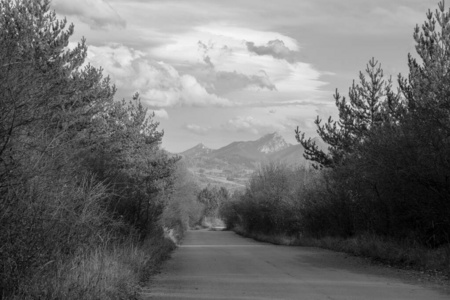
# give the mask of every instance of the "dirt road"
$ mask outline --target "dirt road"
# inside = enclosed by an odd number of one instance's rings
[[[369,265],[340,253],[314,248],[277,246],[258,242],[240,237],[233,232],[221,231],[189,231],[181,247],[175,251],[172,259],[167,262],[161,274],[157,275],[144,292],[145,299],[269,299],[393,299],[397,300],[402,299],[450,299],[450,295],[440,290],[422,286],[397,276],[394,271]]]

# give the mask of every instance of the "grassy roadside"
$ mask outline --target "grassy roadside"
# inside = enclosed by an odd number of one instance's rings
[[[371,235],[362,235],[346,239],[331,237],[319,238],[321,239],[302,237],[292,237],[284,235],[271,235],[256,233],[249,233],[239,227],[233,229],[237,234],[263,242],[267,242],[278,245],[299,246],[317,247],[350,254],[355,256],[366,257],[375,262],[394,267],[419,271],[448,280],[450,279],[450,245],[434,249],[429,249],[419,245],[411,243],[394,241]]]
[[[148,280],[150,276],[157,272],[162,263],[169,258],[171,253],[177,246],[169,239],[161,237],[147,240],[143,242],[129,241],[116,245],[100,247],[88,252],[79,254],[65,262],[55,262],[56,265],[36,275],[20,287],[20,292],[9,299],[66,299],[70,300],[87,299],[141,299],[140,294],[141,288]]]

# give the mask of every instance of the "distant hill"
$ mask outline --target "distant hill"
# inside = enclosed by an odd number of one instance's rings
[[[255,141],[248,141],[234,142],[226,146],[211,152],[209,156],[223,160],[231,164],[237,164],[251,168],[254,168],[267,158],[272,154],[283,150],[292,146],[285,141],[282,136],[275,132],[276,133],[268,134]]]
[[[292,145],[289,147],[284,149],[270,154],[265,161],[268,162],[272,161],[285,163],[285,164],[298,166],[299,165],[306,165],[307,163],[303,156],[304,149],[302,145],[300,144],[296,144],[298,145]]]
[[[243,188],[251,175],[262,164],[267,163],[272,161],[285,163],[294,166],[310,166],[310,162],[303,158],[303,154],[304,148],[299,144],[294,145],[287,143],[281,135],[276,132],[265,135],[256,141],[244,141],[234,142],[217,150],[209,149],[201,143],[179,154],[186,162],[190,170],[199,180],[204,185],[208,184],[227,185],[232,189]],[[317,138],[316,142],[321,149],[326,149],[326,144]]]
[[[184,157],[196,157],[205,156],[211,153],[213,150],[208,148],[204,145],[201,143],[179,154]]]

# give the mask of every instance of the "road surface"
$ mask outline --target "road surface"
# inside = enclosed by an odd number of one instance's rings
[[[428,299],[450,299],[450,295],[441,290],[433,289],[412,283],[395,275],[393,271],[359,262],[355,259],[342,254],[316,248],[277,246],[246,239],[228,231],[189,231],[182,246],[175,251],[171,260],[167,262],[161,273],[155,277],[144,291],[144,299],[221,299],[225,300],[274,299],[393,299]]]

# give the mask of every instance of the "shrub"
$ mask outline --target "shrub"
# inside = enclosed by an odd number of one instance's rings
[[[166,192],[175,185],[171,179],[179,157],[171,157],[159,148],[163,135],[153,117],[140,102],[138,94],[130,101],[114,101],[115,88],[108,78],[103,78],[102,71],[91,66],[83,66],[88,51],[83,39],[76,47],[68,48],[74,25],[67,26],[66,20],[59,21],[50,9],[50,0],[0,0],[0,128],[0,297],[15,297],[40,277],[52,284],[59,284],[56,278],[69,261],[110,260],[110,250],[121,245],[129,234],[142,242],[152,238],[162,238],[163,232],[159,220],[167,201]],[[52,298],[51,294],[40,294],[36,291],[36,298]],[[76,285],[71,293],[83,292]]]
[[[366,69],[367,78],[361,72],[359,84],[353,84],[349,91],[349,100],[336,93],[335,98],[339,114],[339,121],[328,120],[323,126],[319,118],[316,123],[320,137],[329,144],[328,154],[320,150],[311,138],[307,139],[298,128],[295,136],[305,148],[305,157],[317,163],[320,168],[326,168],[329,181],[326,191],[317,191],[313,204],[321,207],[331,219],[317,222],[317,227],[329,227],[328,234],[335,232],[335,228],[345,228],[338,235],[347,236],[359,232],[368,232],[399,239],[414,239],[425,246],[434,247],[450,243],[450,192],[449,187],[450,163],[450,91],[448,67],[450,62],[450,54],[447,50],[450,46],[450,12],[445,11],[444,3],[440,2],[435,13],[429,11],[423,27],[415,26],[414,37],[419,60],[409,54],[408,59],[409,73],[407,77],[398,76],[399,91],[394,93],[391,80],[384,80],[381,66],[372,58]],[[310,219],[318,218],[316,213]],[[311,225],[310,230],[318,231]]]

